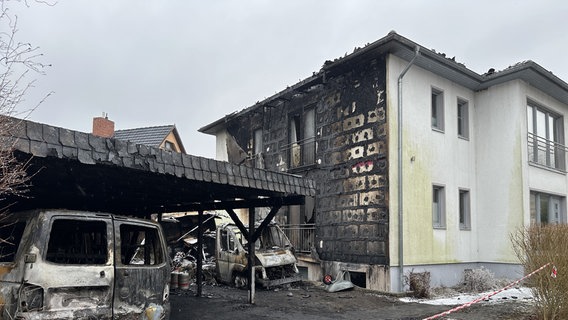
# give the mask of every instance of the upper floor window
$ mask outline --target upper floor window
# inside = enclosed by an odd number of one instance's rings
[[[432,191],[432,199],[433,199],[432,203],[432,207],[433,227],[442,229],[446,227],[446,221],[445,223],[446,218],[445,211],[445,188],[442,186],[434,185]]]
[[[462,138],[469,139],[469,110],[468,101],[458,98],[457,103],[457,120],[458,136]]]
[[[436,89],[432,88],[431,99],[431,122],[432,128],[440,131],[444,131],[444,100],[443,91]]]
[[[315,163],[315,112],[314,108],[305,110],[302,114],[295,114],[290,116],[289,125],[289,149],[290,167],[293,168],[313,164]]]
[[[528,154],[529,161],[547,167],[564,171],[565,169],[565,161],[566,149],[564,145],[564,139],[563,118],[559,115],[549,111],[530,102],[527,106]]]
[[[254,133],[253,140],[253,151],[254,167],[263,169],[264,167],[264,160],[262,152],[263,152],[263,133],[262,129],[255,129],[253,135]]]

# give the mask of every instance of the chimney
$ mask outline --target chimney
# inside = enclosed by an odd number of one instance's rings
[[[102,117],[94,117],[93,120],[93,125],[92,134],[96,136],[107,138],[110,138],[114,136],[114,122],[108,119],[108,114],[104,112]]]

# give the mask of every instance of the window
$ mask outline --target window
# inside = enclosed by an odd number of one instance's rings
[[[527,107],[528,151],[529,162],[535,163],[547,167],[564,171],[565,169],[565,159],[566,149],[563,145],[564,141],[563,118],[560,116],[540,107],[533,103],[529,103]]]
[[[15,256],[22,238],[23,233],[27,222],[20,221],[16,222],[12,222],[2,221],[4,225],[0,226],[0,263],[5,262],[14,262]]]
[[[556,224],[561,223],[566,221],[562,212],[562,208],[561,203],[563,202],[563,198],[556,196],[543,193],[535,192],[530,192],[530,214],[531,224]]]
[[[431,101],[431,122],[432,128],[440,131],[444,131],[444,115],[443,92],[440,90],[432,88]]]
[[[469,121],[468,106],[468,102],[462,99],[458,98],[457,103],[457,118],[458,136],[462,138],[468,139],[469,137]]]
[[[58,219],[53,222],[50,232],[46,257],[47,261],[60,264],[105,264],[108,260],[107,224],[103,221],[92,220],[91,221],[66,219]]]
[[[177,153],[177,149],[175,145],[175,144],[169,141],[165,141],[164,144],[164,149],[170,151],[176,151]]]
[[[120,229],[121,263],[125,265],[154,265],[161,264],[164,260],[164,253],[161,245],[158,231],[156,228],[137,225],[121,224]]]
[[[471,230],[471,224],[470,203],[470,194],[468,190],[459,190],[459,226],[461,230]]]
[[[445,228],[446,225],[445,220],[445,191],[444,187],[440,186],[433,186],[433,200],[432,204],[433,226],[435,228]]]
[[[262,156],[263,148],[263,133],[262,129],[256,129],[255,131],[254,129],[253,144],[253,151],[254,167],[263,169],[264,167],[263,154]]]
[[[228,234],[227,230],[221,230],[221,238],[220,242],[221,246],[221,250],[226,251],[228,250]]]
[[[290,116],[289,129],[290,167],[293,168],[313,164],[315,163],[315,110],[313,108],[305,110],[302,114],[295,114]]]

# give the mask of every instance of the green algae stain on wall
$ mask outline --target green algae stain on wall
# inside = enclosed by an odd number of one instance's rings
[[[510,236],[513,233],[517,231],[524,226],[523,176],[522,165],[523,161],[522,156],[522,137],[520,132],[520,128],[517,127],[516,134],[516,140],[514,144],[512,167],[511,167],[509,188],[508,193],[508,206],[506,230],[504,230],[503,235],[495,235],[498,237],[502,237],[501,245],[498,251],[504,262],[511,262],[518,263],[518,260],[514,252]]]

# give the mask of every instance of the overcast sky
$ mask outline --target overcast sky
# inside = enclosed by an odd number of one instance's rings
[[[198,129],[226,115],[249,106],[280,91],[319,70],[326,60],[332,60],[385,36],[392,30],[424,46],[447,54],[477,73],[484,73],[490,68],[501,70],[520,61],[533,60],[565,81],[568,81],[568,1],[479,0],[473,1],[402,0],[392,1],[366,0],[285,0],[280,1],[256,0],[59,0],[55,6],[33,4],[30,8],[18,8],[18,39],[40,47],[45,62],[52,64],[45,75],[37,76],[38,83],[22,108],[32,105],[48,92],[55,92],[29,117],[34,121],[85,132],[92,132],[92,118],[107,113],[117,129],[175,124],[188,153],[213,158],[215,154],[214,137],[200,133]]]

